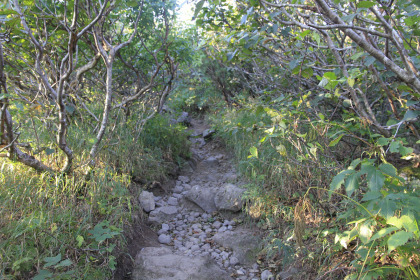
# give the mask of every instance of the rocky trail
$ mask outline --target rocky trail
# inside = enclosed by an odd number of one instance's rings
[[[226,152],[218,141],[212,139],[213,131],[209,130],[203,120],[192,120],[192,145],[191,150],[193,159],[190,165],[183,169],[175,184],[165,192],[151,191],[143,191],[139,198],[140,204],[148,216],[148,220],[157,233],[158,241],[152,246],[142,248],[136,256],[132,279],[140,280],[165,279],[181,280],[194,279],[210,280],[237,279],[271,279],[272,275],[269,270],[265,270],[256,263],[256,256],[261,248],[261,235],[254,229],[242,222],[244,215],[241,211],[244,202],[242,196],[245,190],[239,186],[243,184],[239,179],[231,162]]]

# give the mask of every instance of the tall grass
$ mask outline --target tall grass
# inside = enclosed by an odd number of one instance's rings
[[[296,233],[296,210],[302,198],[312,186],[321,189],[328,189],[332,178],[341,167],[341,163],[335,161],[329,143],[328,132],[329,126],[320,122],[309,122],[303,110],[298,114],[282,104],[269,104],[255,100],[246,100],[241,108],[226,109],[222,112],[214,112],[209,118],[219,135],[234,154],[239,171],[248,178],[249,182],[245,195],[249,202],[247,208],[248,214],[257,220],[262,227],[268,230],[265,252],[270,260],[281,260],[280,266],[286,265],[296,258],[300,259],[304,255],[308,258],[307,251],[303,255],[299,248],[304,242],[307,248],[314,246],[322,246],[324,239],[306,234],[303,229]],[[331,209],[326,192],[310,190],[308,197],[311,199],[306,201],[306,208],[300,212],[299,217],[308,215],[306,227],[311,228],[316,232],[327,224]],[[316,255],[312,262],[317,263],[328,255],[332,250],[325,250],[323,254]],[[307,267],[315,276],[320,264]]]
[[[89,180],[85,180],[83,163],[87,160],[87,151],[94,134],[92,128],[80,127],[74,124],[68,137],[70,144],[78,156],[75,160],[75,171],[68,175],[37,173],[28,167],[0,158],[0,279],[28,279],[34,277],[38,279],[111,279],[116,266],[116,250],[123,250],[124,245],[123,230],[129,226],[133,211],[137,211],[136,198],[141,190],[141,186],[131,183],[132,176],[141,176],[145,181],[165,179],[168,170],[188,156],[187,138],[182,127],[170,126],[167,120],[160,116],[148,122],[137,142],[133,141],[135,134],[129,125],[121,125],[105,140],[93,174]],[[63,160],[62,156],[57,151],[49,154],[42,152],[36,156],[53,165],[59,166]],[[47,129],[39,125],[38,136],[45,143],[50,137]],[[26,140],[35,140],[28,136]]]

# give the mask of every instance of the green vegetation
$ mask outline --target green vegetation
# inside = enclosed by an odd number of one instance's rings
[[[131,141],[135,136],[130,133],[129,127],[120,127],[113,137],[108,139],[97,161],[99,165],[91,176],[90,180],[86,180],[85,175],[76,171],[68,175],[60,174],[39,173],[18,163],[0,160],[1,171],[0,180],[0,238],[0,274],[2,279],[27,279],[36,275],[35,279],[111,279],[117,264],[117,257],[124,252],[125,245],[124,231],[130,232],[133,216],[138,212],[137,199],[142,187],[131,180],[141,181],[145,186],[154,181],[163,181],[188,155],[188,148],[184,127],[168,125],[168,120],[160,116],[145,124],[144,133],[137,141]],[[69,135],[69,138],[82,139],[79,135]],[[82,150],[86,147],[80,146],[74,151]],[[44,132],[39,137],[49,137]],[[60,160],[51,156],[53,160]]]
[[[129,230],[140,187],[166,179],[189,157],[187,135],[183,126],[170,121],[183,111],[205,115],[235,155],[239,171],[248,178],[247,212],[267,233],[266,246],[261,256],[276,272],[301,266],[300,277],[310,279],[416,279],[420,278],[419,231],[420,101],[420,5],[418,1],[335,1],[200,0],[195,3],[195,26],[182,26],[176,19],[176,2],[168,1],[10,0],[0,6],[0,279],[103,279],[112,277],[120,253],[124,251],[124,231]]]

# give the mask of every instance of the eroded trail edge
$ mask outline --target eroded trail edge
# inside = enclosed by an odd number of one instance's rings
[[[139,198],[140,204],[144,211],[148,213],[148,220],[157,231],[159,246],[141,248],[137,255],[132,279],[141,280],[162,279],[177,279],[181,280],[190,279],[214,280],[231,279],[269,279],[271,275],[270,271],[261,269],[256,261],[256,256],[261,248],[261,236],[256,229],[242,223],[244,215],[241,210],[244,202],[242,197],[245,189],[241,187],[243,183],[237,176],[235,169],[221,143],[213,139],[213,131],[208,128],[203,120],[192,120],[192,126],[193,132],[191,137],[192,145],[191,150],[193,159],[188,166],[184,167],[174,186],[162,195],[157,191],[143,191]]]

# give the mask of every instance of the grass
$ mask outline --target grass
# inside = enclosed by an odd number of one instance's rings
[[[124,229],[129,228],[133,211],[138,211],[136,203],[141,187],[131,182],[134,176],[143,178],[145,182],[156,180],[164,180],[168,171],[188,157],[186,136],[182,127],[170,126],[165,118],[159,116],[147,123],[141,136],[135,141],[129,126],[121,126],[105,141],[100,155],[97,160],[98,164],[89,181],[85,180],[83,168],[76,169],[72,174],[66,175],[40,174],[25,166],[0,158],[0,279],[75,279],[111,279],[116,267],[118,254],[124,250]],[[78,156],[75,161],[75,167],[86,160],[86,151],[91,134],[82,134],[84,130],[76,126],[71,130],[73,134],[69,135],[69,140]],[[59,164],[63,160],[59,154],[38,154],[44,160],[49,160],[51,164]],[[39,135],[40,139],[48,139],[49,135],[40,129]]]
[[[306,269],[301,271],[303,277],[316,277],[318,271],[327,268],[321,261],[337,252],[330,248],[323,251],[317,249],[325,247],[325,238],[318,236],[323,229],[327,229],[337,224],[327,216],[330,212],[328,197],[324,191],[310,191],[304,209],[301,199],[311,186],[329,189],[329,182],[341,166],[329,158],[331,152],[328,146],[329,141],[325,132],[329,128],[319,124],[315,125],[307,122],[304,115],[298,116],[288,112],[292,109],[274,105],[265,105],[257,100],[247,100],[241,108],[226,109],[222,112],[215,112],[208,117],[218,133],[235,156],[239,172],[246,176],[250,182],[247,186],[246,199],[250,202],[247,207],[247,211],[250,216],[258,221],[259,225],[267,232],[266,245],[262,253],[266,255],[267,265],[273,267],[279,271],[286,270],[289,265],[298,265],[311,259],[311,265],[305,265]],[[311,154],[310,147],[317,147],[317,151]],[[300,223],[296,222],[296,217],[300,218]]]

